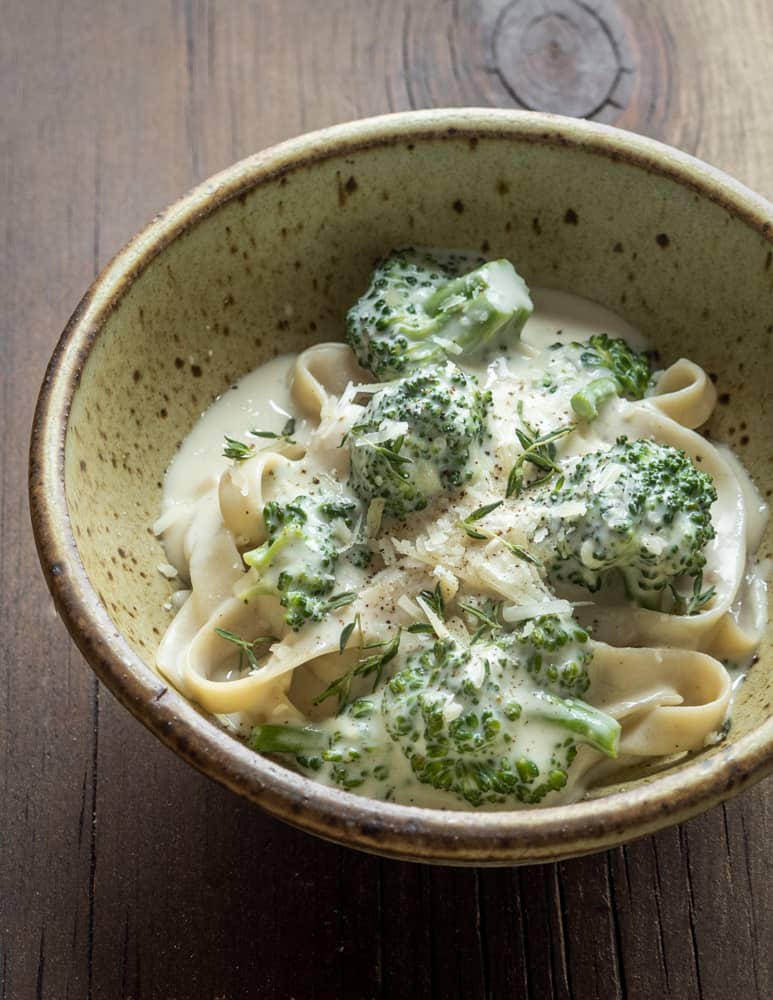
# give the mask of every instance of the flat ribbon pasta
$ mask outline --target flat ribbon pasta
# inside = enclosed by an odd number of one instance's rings
[[[185,686],[205,709],[218,714],[247,713],[254,718],[275,719],[302,718],[286,697],[291,678],[280,671],[270,671],[269,666],[273,661],[273,655],[267,656],[267,665],[242,677],[217,679],[212,676],[227,662],[233,659],[234,645],[214,632],[216,628],[222,628],[251,641],[273,625],[279,630],[283,627],[281,610],[275,598],[259,596],[251,601],[248,610],[243,601],[233,597],[227,599],[201,627],[183,654],[182,675]]]
[[[284,456],[272,451],[263,451],[253,457],[226,470],[221,477],[218,489],[219,506],[224,525],[241,547],[260,545],[266,539],[266,529],[263,517],[263,508],[268,501],[295,495],[300,486],[294,473],[298,465]]]
[[[312,419],[319,421],[324,406],[330,395],[342,396],[347,385],[371,381],[369,374],[359,367],[350,348],[346,344],[331,342],[316,345],[305,350],[298,357],[293,368],[291,391],[294,402],[305,415]]]
[[[719,661],[705,653],[667,648],[637,648],[615,647],[594,641],[593,648],[594,655],[588,669],[591,680],[589,697],[593,704],[620,721],[622,728],[619,754],[634,756],[663,756],[685,751],[702,749],[707,734],[720,728],[726,715],[731,695],[731,682],[727,672]]]
[[[649,405],[684,427],[694,429],[705,423],[711,415],[715,406],[717,395],[715,387],[703,369],[692,361],[681,358],[662,373],[657,383],[655,394],[647,399]]]

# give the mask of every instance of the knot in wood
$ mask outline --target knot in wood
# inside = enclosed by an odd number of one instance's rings
[[[619,48],[612,29],[603,16],[603,9],[594,9],[578,0],[514,0],[501,11],[494,37],[494,51],[498,73],[514,100],[524,108],[589,118],[595,116],[611,102],[624,69]]]

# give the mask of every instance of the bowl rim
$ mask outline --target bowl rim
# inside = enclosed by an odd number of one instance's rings
[[[679,771],[663,773],[634,788],[577,803],[534,810],[491,812],[449,812],[377,802],[321,785],[253,752],[194,707],[141,660],[113,624],[81,562],[69,518],[65,488],[65,440],[71,404],[90,350],[104,325],[134,281],[171,242],[234,198],[243,200],[252,189],[324,159],[339,158],[374,147],[430,141],[497,139],[576,148],[665,177],[718,204],[773,245],[773,204],[723,172],[663,143],[610,126],[543,113],[485,108],[463,108],[403,112],[349,122],[299,136],[243,159],[199,184],[143,228],[106,265],[80,301],[52,353],[36,405],[30,444],[29,495],[33,531],[42,568],[55,605],[78,648],[107,688],[164,743],[201,772],[290,824],[337,843],[396,858],[454,864],[521,864],[562,859],[608,848],[684,820],[731,796],[773,771],[773,717],[708,759],[696,759]]]

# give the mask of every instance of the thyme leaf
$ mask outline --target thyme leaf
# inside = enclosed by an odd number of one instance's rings
[[[241,462],[251,458],[254,454],[254,445],[247,444],[226,435],[222,453],[224,457],[231,459],[237,462]]]
[[[459,602],[459,608],[465,611],[482,624],[471,641],[481,637],[481,631],[495,631],[502,628],[501,619],[501,610],[504,602],[502,600],[496,601],[488,597],[481,605]]]
[[[217,635],[239,647],[239,670],[242,669],[244,657],[246,655],[249,665],[252,670],[257,670],[261,668],[254,651],[256,646],[269,644],[279,641],[276,637],[267,635],[263,636],[259,636],[253,640],[246,640],[237,634],[215,626],[214,630]]]
[[[318,705],[331,697],[338,697],[338,715],[342,712],[350,700],[352,683],[356,677],[368,677],[375,674],[372,691],[375,691],[381,679],[384,667],[396,656],[400,645],[401,630],[399,628],[397,632],[390,640],[368,644],[361,648],[366,649],[379,649],[380,651],[360,659],[356,665],[334,681],[314,699],[313,704]]]
[[[252,429],[248,432],[251,436],[266,439],[281,439],[285,440],[290,444],[297,443],[292,439],[296,426],[296,418],[290,417],[283,427],[281,432],[263,431]]]
[[[503,504],[503,499],[480,507],[465,518],[463,523],[468,524],[473,523],[483,518],[497,508]]]
[[[348,624],[342,629],[339,640],[339,653],[343,654],[353,631],[357,627],[361,628],[360,616],[358,612],[353,621]]]
[[[672,585],[670,589],[674,598],[673,613],[679,615],[695,615],[716,596],[716,587],[712,585],[703,590],[703,573],[694,578],[692,592],[689,597],[679,593]]]
[[[435,587],[433,591],[423,590],[420,592],[419,596],[442,621],[445,621],[445,605],[439,582]]]
[[[356,592],[342,592],[332,596],[324,603],[324,612],[328,612],[350,604],[355,600],[357,596]]]
[[[533,429],[521,418],[528,430],[516,429],[516,434],[523,450],[517,459],[508,477],[506,489],[506,497],[516,496],[526,487],[524,467],[527,463],[543,471],[544,475],[530,482],[529,487],[543,484],[550,480],[554,474],[561,471],[555,460],[555,444],[575,429],[573,425],[563,426],[539,436],[534,435]]]

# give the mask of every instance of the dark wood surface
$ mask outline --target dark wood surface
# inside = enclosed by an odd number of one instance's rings
[[[54,614],[37,565],[25,500],[26,450],[34,399],[47,359],[69,314],[101,265],[153,214],[206,174],[277,140],[337,121],[409,107],[460,105],[528,106],[598,118],[663,138],[732,172],[764,194],[773,195],[773,132],[769,103],[773,4],[765,0],[357,0],[1,0],[0,18],[0,411],[2,415],[0,763],[0,999],[297,997],[367,997],[768,998],[773,996],[773,853],[766,838],[773,822],[773,786],[769,782],[687,824],[606,854],[551,866],[505,870],[451,870],[384,861],[335,847],[283,826],[201,777],[163,748],[99,686]]]

